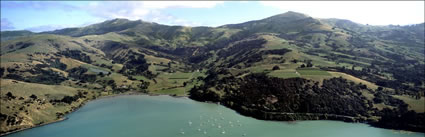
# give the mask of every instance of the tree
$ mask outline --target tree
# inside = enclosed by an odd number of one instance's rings
[[[137,80],[137,79],[131,76],[129,76],[128,79],[131,80]]]
[[[273,70],[279,70],[280,69],[279,66],[275,65],[272,69]]]
[[[115,81],[114,80],[109,80],[107,83],[107,85],[113,86],[111,85],[116,85]]]
[[[307,64],[307,67],[313,67],[313,65],[310,60]]]
[[[33,94],[29,97],[35,100],[36,98],[37,100],[37,96]]]
[[[0,76],[1,78],[4,74],[5,69],[4,68],[0,68]]]
[[[104,77],[105,76],[103,72],[99,72],[98,74],[100,77]]]
[[[9,98],[15,99],[16,97],[10,92],[9,91],[6,95],[8,99]]]
[[[63,99],[60,100],[60,102],[64,102],[65,103],[70,104],[78,99],[79,98],[77,98],[70,96],[64,96]]]

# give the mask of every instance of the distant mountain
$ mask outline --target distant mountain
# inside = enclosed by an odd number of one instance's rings
[[[301,13],[291,12],[281,14],[277,15],[263,19],[259,20],[251,21],[239,24],[238,24],[225,25],[221,27],[225,27],[237,29],[249,30],[253,32],[272,32],[279,33],[298,32],[307,29],[309,29],[314,26],[308,26],[311,25],[320,25],[319,21]]]
[[[0,72],[2,92],[2,101],[0,117],[1,133],[32,127],[60,119],[86,101],[103,96],[121,93],[136,92],[182,96],[189,96],[194,100],[218,102],[246,115],[261,119],[284,120],[326,119],[367,122],[380,127],[421,131],[424,114],[425,68],[424,23],[405,26],[376,26],[359,24],[348,20],[334,19],[317,19],[301,13],[288,12],[263,19],[214,27],[195,27],[171,26],[138,20],[114,19],[84,27],[63,29],[38,33],[26,31],[9,31],[1,32],[1,63]]]
[[[380,38],[380,39],[395,40],[399,42],[407,42],[404,44],[417,44],[417,46],[422,46],[425,39],[424,38],[424,23],[411,25],[401,26],[397,25],[397,26],[393,25],[383,26],[375,26],[358,24],[348,20],[334,19],[322,19],[322,21],[327,23],[333,26],[344,29],[345,30],[363,34],[364,35],[372,36]],[[417,40],[419,41],[414,41]]]
[[[23,30],[21,31],[1,31],[1,41],[11,40],[17,38],[21,37],[28,36],[36,34],[37,33],[30,32],[32,31]]]
[[[139,20],[137,21],[131,21],[127,19],[112,19],[114,20],[109,20],[98,24],[88,25],[90,26],[79,28],[68,28],[52,31],[44,32],[42,33],[52,34],[65,35],[77,37],[79,36],[90,35],[97,35],[104,34],[110,32],[116,32],[124,30],[135,27],[137,25],[139,25],[145,23]]]

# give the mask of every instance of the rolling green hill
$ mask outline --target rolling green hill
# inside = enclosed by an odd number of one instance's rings
[[[376,126],[388,128],[403,129],[423,132],[425,78],[424,35],[424,24],[404,26],[375,26],[358,24],[349,20],[333,19],[317,19],[301,13],[289,12],[262,19],[238,24],[232,24],[215,27],[194,27],[170,26],[138,20],[116,19],[79,28],[69,28],[47,32],[35,33],[24,31],[15,31],[1,32],[1,94],[0,133],[2,134],[59,120],[87,101],[100,97],[126,93],[166,94],[177,96],[189,96],[195,100],[219,102],[245,115],[261,119],[282,120],[327,119],[368,122]],[[392,118],[399,122],[390,122]]]
[[[24,31],[1,31],[0,37],[1,35],[1,41],[11,40],[16,38],[28,36],[34,35],[37,34],[30,31],[22,30]]]

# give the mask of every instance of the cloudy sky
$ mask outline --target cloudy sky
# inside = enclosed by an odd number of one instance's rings
[[[424,1],[406,1],[408,2],[386,1],[371,2],[365,1],[337,1],[329,2],[319,1],[313,2],[303,1],[299,2],[293,1],[269,1],[265,2],[257,1],[246,2],[240,1],[228,1],[224,2],[216,1],[175,1],[171,2],[163,1],[136,1],[126,2],[122,1],[118,2],[108,1],[104,2],[96,1],[80,1],[76,2],[68,1],[39,2],[31,1],[22,1],[18,2],[10,1],[1,1],[1,30],[29,30],[37,32],[52,30],[68,27],[79,27],[116,18],[126,18],[132,20],[141,20],[170,25],[199,26],[218,26],[226,24],[230,24],[239,23],[251,20],[256,20],[264,18],[289,11],[293,11],[303,13],[316,18],[333,18],[348,19],[361,24],[380,25],[400,25],[415,24],[424,22]]]

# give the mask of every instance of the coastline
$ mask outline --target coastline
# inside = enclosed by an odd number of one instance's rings
[[[3,133],[5,134],[0,134],[0,136],[4,136],[20,132],[21,131],[22,131],[38,127],[46,126],[47,125],[52,124],[63,121],[69,119],[66,117],[62,118],[61,118],[51,122],[41,124],[33,126],[27,128],[23,128],[15,130],[8,132]]]
[[[118,94],[107,95],[98,97],[97,98],[83,101],[79,106],[67,113],[65,114],[70,114],[78,110],[82,107],[86,105],[86,103],[102,99],[114,98],[114,97],[130,95],[141,95],[154,96],[167,95],[173,97],[179,98],[184,97],[188,97],[188,95],[175,95],[177,96],[167,94],[149,93],[143,93],[135,91],[131,91],[127,92]],[[69,117],[65,116],[61,118],[53,121],[40,124],[25,128],[23,128],[7,132],[0,134],[0,137],[6,136],[26,130],[30,129],[44,126],[64,121],[68,119],[68,118]]]
[[[413,131],[398,129],[394,129],[376,126],[372,125],[369,120],[356,117],[352,117],[339,115],[326,114],[304,113],[271,113],[255,111],[256,110],[247,111],[226,105],[219,102],[208,101],[204,101],[196,100],[191,98],[187,95],[182,95],[184,96],[179,95],[175,96],[175,95],[164,94],[150,93],[144,93],[132,91],[124,93],[109,95],[101,96],[94,99],[88,100],[83,101],[80,105],[68,113],[66,114],[70,114],[77,111],[89,102],[98,100],[130,95],[137,95],[156,96],[160,96],[164,95],[177,98],[182,98],[187,97],[187,98],[195,101],[208,103],[217,104],[221,105],[235,111],[239,114],[243,116],[251,117],[256,119],[270,121],[287,121],[310,120],[333,120],[345,122],[350,123],[364,123],[369,125],[372,127],[387,129],[392,130],[396,132],[404,132],[408,133],[413,132],[423,133],[424,132]],[[64,121],[68,119],[66,115],[59,119],[54,121],[41,124],[32,126],[33,127],[24,128],[4,133],[0,135],[1,137],[16,133],[26,130],[30,129],[44,126]],[[303,119],[297,119],[299,115]]]
[[[199,100],[192,98],[188,97],[191,99],[199,102],[212,103],[218,104],[233,110],[239,114],[243,116],[250,117],[260,120],[271,121],[284,121],[282,122],[289,121],[293,121],[316,120],[332,120],[345,122],[350,123],[363,123],[375,128],[379,128],[386,129],[398,132],[404,132],[409,133],[414,132],[421,133],[425,133],[425,131],[419,130],[411,130],[392,128],[381,126],[374,124],[376,121],[372,119],[365,117],[356,117],[340,115],[331,114],[313,113],[297,113],[275,112],[267,112],[255,109],[248,108],[244,108],[230,105],[223,102],[217,101],[219,102],[209,101]]]

